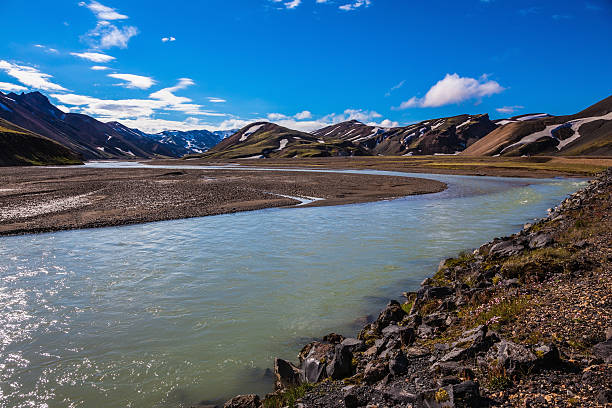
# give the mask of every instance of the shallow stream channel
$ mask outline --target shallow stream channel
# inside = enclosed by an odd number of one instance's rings
[[[272,392],[271,368],[274,356],[294,361],[304,343],[331,332],[353,335],[392,298],[399,299],[404,291],[416,289],[424,278],[434,273],[440,260],[477,247],[491,239],[518,231],[524,223],[546,215],[546,211],[586,183],[580,179],[524,179],[399,173],[375,171],[349,171],[353,173],[401,175],[434,179],[449,184],[444,192],[370,203],[339,206],[282,208],[137,225],[0,238],[0,407],[187,407],[203,400],[218,401],[236,394]],[[121,164],[93,164],[113,167]]]

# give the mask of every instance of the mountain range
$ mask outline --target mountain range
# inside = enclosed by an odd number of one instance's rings
[[[269,122],[257,122],[243,128],[233,135],[227,138],[201,156],[206,158],[219,159],[283,158],[306,157],[351,156],[368,155],[367,151],[361,147],[346,140],[331,138],[320,138],[312,134],[289,129]]]
[[[0,165],[57,163],[87,160],[195,156],[212,159],[229,159],[384,155],[397,156],[455,154],[481,156],[522,156],[529,155],[612,156],[612,95],[575,115],[555,116],[543,113],[528,114],[492,121],[487,114],[464,115],[426,120],[408,126],[387,128],[369,125],[353,120],[331,125],[310,133],[290,129],[268,122],[256,122],[239,129],[222,131],[194,130],[185,131],[169,130],[154,134],[127,127],[119,122],[104,123],[84,114],[65,113],[49,102],[48,98],[39,92],[17,94],[0,92],[0,118],[2,122],[2,142],[6,153],[0,160]]]

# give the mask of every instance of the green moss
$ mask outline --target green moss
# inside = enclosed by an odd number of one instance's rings
[[[489,324],[495,331],[502,326],[511,322],[529,305],[531,298],[529,295],[522,296],[509,298],[500,298],[501,300],[492,299],[488,303],[476,306],[472,305],[461,309],[458,314],[461,318],[465,319],[467,327],[474,327],[483,324]]]
[[[410,310],[411,311],[414,304],[414,300],[408,302],[406,302],[401,305],[402,310],[407,314],[410,314]]]
[[[314,388],[314,385],[310,384],[304,384],[299,386],[293,387],[286,390],[282,394],[275,395],[265,399],[263,404],[265,408],[280,408],[285,407],[294,408],[296,407],[296,403],[299,399],[303,398],[306,393]]]

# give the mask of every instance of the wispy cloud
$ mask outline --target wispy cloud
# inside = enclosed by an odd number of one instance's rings
[[[567,20],[572,18],[572,16],[571,15],[561,14],[555,14],[551,17],[555,20]]]
[[[224,99],[215,97],[208,97],[209,102],[214,103],[223,103],[228,102]]]
[[[60,91],[66,91],[67,89],[49,80],[53,76],[41,72],[37,69],[29,66],[14,64],[4,60],[0,60],[0,70],[5,71],[7,75],[17,79],[22,84],[33,89]]]
[[[292,0],[288,1],[284,0],[271,0],[276,3],[281,3],[282,7],[288,9],[294,9],[298,7],[301,3],[301,0]]]
[[[91,1],[89,4],[83,1],[79,3],[79,6],[84,6],[91,10],[96,16],[100,20],[121,20],[128,19],[128,16],[119,13],[114,9],[110,7],[105,6],[100,3],[96,1]]]
[[[28,88],[25,87],[20,85],[9,83],[4,82],[0,82],[0,90],[7,92],[17,92],[26,91]]]
[[[510,114],[522,109],[524,109],[524,106],[518,105],[514,105],[512,106],[506,106],[499,108],[496,109],[497,112],[505,114]]]
[[[338,7],[341,10],[346,11],[350,11],[358,9],[362,7],[366,7],[371,6],[372,0],[352,0],[347,3],[343,4]],[[302,0],[270,0],[273,2],[279,4],[280,8],[285,9],[294,9],[302,4]],[[334,3],[328,0],[316,0],[316,4],[327,4]]]
[[[75,56],[79,58],[85,59],[93,62],[104,63],[110,62],[116,58],[105,54],[94,52],[87,52],[81,53],[71,52],[70,55]]]
[[[397,90],[403,87],[406,81],[404,79],[397,84],[390,88],[390,90],[386,92],[385,96],[388,97],[396,90]]]
[[[340,6],[339,7],[340,10],[349,11],[355,10],[362,7],[367,7],[371,5],[371,0],[355,0],[351,2]]]
[[[489,80],[485,74],[478,79],[466,77],[462,77],[456,74],[448,74],[434,85],[429,90],[423,98],[413,97],[407,101],[403,102],[400,106],[392,109],[405,109],[413,107],[438,107],[453,104],[457,104],[472,99],[478,99],[503,92],[505,89],[497,81]]]
[[[34,47],[42,49],[47,52],[49,53],[58,54],[59,52],[57,49],[53,48],[40,44],[34,44]]]
[[[98,71],[107,70],[111,68],[104,66],[92,66],[91,69],[94,70]]]
[[[149,77],[131,74],[108,74],[107,76],[112,78],[119,79],[125,81],[125,83],[119,85],[129,88],[142,89],[148,89],[155,84],[155,81]]]
[[[164,37],[160,40],[165,43],[166,42],[172,42],[176,41],[176,38],[172,36],[168,37]]]

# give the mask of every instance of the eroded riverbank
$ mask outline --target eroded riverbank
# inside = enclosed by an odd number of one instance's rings
[[[5,235],[134,224],[166,220],[206,216],[276,207],[300,206],[325,206],[360,203],[405,196],[439,192],[446,188],[445,183],[425,178],[415,178],[379,175],[272,171],[268,172],[224,169],[185,169],[64,167],[60,168],[0,168],[0,235]]]

